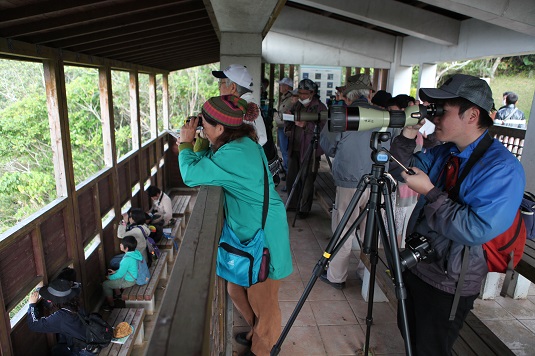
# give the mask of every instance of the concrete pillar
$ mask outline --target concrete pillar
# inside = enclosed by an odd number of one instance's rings
[[[436,64],[422,63],[420,66],[418,85],[418,89],[423,87],[424,88],[436,88],[436,74],[437,66]]]
[[[253,79],[253,95],[255,103],[260,103],[260,90],[262,54],[262,37],[260,33],[221,32],[220,63],[221,69],[224,69],[231,64],[241,64],[246,66]]]
[[[402,66],[398,66],[396,69],[393,82],[392,91],[392,96],[395,96],[399,94],[405,94],[410,95],[411,84],[412,78],[412,67]]]

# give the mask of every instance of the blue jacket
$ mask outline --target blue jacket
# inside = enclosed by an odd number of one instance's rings
[[[408,139],[400,135],[393,140],[391,153],[409,167],[415,166],[427,173],[431,181],[436,186],[424,197],[420,197],[408,223],[407,236],[415,231],[429,238],[437,253],[437,259],[431,263],[419,263],[411,271],[428,284],[453,295],[461,266],[461,256],[464,245],[470,246],[469,266],[461,292],[462,297],[479,294],[482,281],[488,271],[482,247],[483,243],[489,241],[509,228],[513,222],[521,201],[525,187],[525,177],[523,168],[518,159],[507,150],[499,141],[495,140],[482,156],[474,165],[460,186],[458,202],[450,200],[443,190],[446,173],[442,172],[450,154],[458,155],[461,163],[460,172],[464,169],[467,162],[483,135],[461,152],[451,143],[437,146],[425,152],[412,153],[416,144],[414,140]],[[400,180],[401,167],[392,165],[391,173]]]

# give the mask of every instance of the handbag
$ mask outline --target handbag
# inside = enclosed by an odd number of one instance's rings
[[[257,232],[253,238],[242,243],[229,226],[225,219],[219,243],[218,250],[216,274],[222,278],[228,281],[241,286],[246,287],[265,281],[268,277],[270,260],[269,249],[264,247],[264,243],[265,237],[264,228],[267,215],[269,196],[268,183],[266,170],[264,167],[264,196],[262,218],[262,226]]]

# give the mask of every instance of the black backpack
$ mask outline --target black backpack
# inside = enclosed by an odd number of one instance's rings
[[[78,314],[79,318],[86,327],[86,338],[85,342],[91,350],[96,348],[100,349],[105,347],[109,345],[113,337],[113,330],[112,326],[105,321],[100,314],[96,313],[92,313],[88,315],[84,315]]]

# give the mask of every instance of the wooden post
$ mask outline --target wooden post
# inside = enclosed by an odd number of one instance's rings
[[[134,150],[138,150],[141,146],[141,136],[140,121],[139,98],[139,84],[138,73],[133,70],[130,74],[129,88],[130,98],[130,112],[131,120],[130,127],[131,125],[132,147]]]
[[[57,155],[62,158],[61,162],[57,161],[54,163],[60,165],[60,167],[55,167],[56,172],[64,176],[64,192],[61,196],[68,196],[64,217],[64,222],[66,239],[68,243],[67,252],[73,259],[74,267],[82,281],[87,280],[85,269],[81,267],[84,261],[85,261],[80,220],[80,214],[78,208],[78,199],[75,184],[73,163],[68,116],[67,102],[67,98],[65,86],[64,63],[60,58],[56,60],[43,60],[44,69],[45,87],[49,119],[51,131],[51,139],[53,150],[57,150]],[[82,289],[83,297],[84,302],[87,298],[86,291]]]
[[[162,114],[163,118],[163,124],[164,130],[170,129],[169,107],[169,92],[168,75],[169,74],[165,73],[162,76],[162,100],[163,106],[162,110],[163,110]]]

